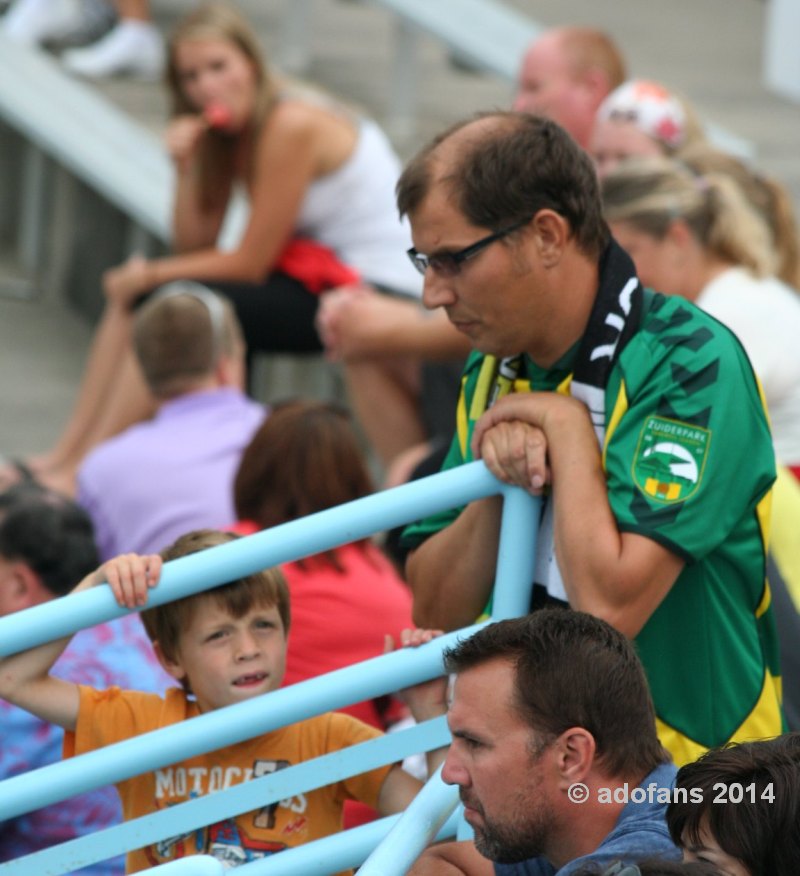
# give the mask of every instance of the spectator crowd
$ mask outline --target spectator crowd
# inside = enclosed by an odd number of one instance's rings
[[[499,480],[541,498],[528,614],[489,624],[445,651],[442,678],[329,712],[8,821],[0,826],[0,862],[213,792],[218,774],[234,785],[446,713],[450,746],[227,819],[79,871],[97,876],[136,872],[193,854],[210,854],[232,868],[405,808],[434,769],[457,788],[473,838],[429,846],[409,871],[420,876],[659,876],[791,876],[800,865],[800,241],[790,199],[780,182],[710,143],[698,108],[667,84],[630,76],[622,51],[608,34],[588,27],[554,27],[535,40],[524,56],[512,108],[477,110],[420,147],[404,167],[380,126],[338,99],[281,78],[266,61],[256,33],[233,3],[193,3],[168,36],[161,35],[144,0],[12,0],[0,24],[8,37],[29,46],[67,44],[60,61],[73,75],[165,77],[171,107],[165,147],[175,167],[173,250],[108,266],[103,278],[104,306],[69,421],[48,452],[0,467],[0,617],[103,586],[132,614],[0,660],[0,779],[231,706],[401,647],[420,647],[491,614],[503,501],[490,497],[220,585],[163,605],[150,605],[163,565],[479,458]],[[343,401],[252,397],[252,355],[324,353],[343,374]],[[233,248],[219,244],[226,211],[239,190],[250,202],[246,225]]]

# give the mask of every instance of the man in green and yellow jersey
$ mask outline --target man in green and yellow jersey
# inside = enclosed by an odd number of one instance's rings
[[[746,354],[733,333],[686,301],[642,289],[629,256],[609,237],[591,161],[558,125],[534,115],[488,113],[450,128],[412,159],[398,183],[398,208],[410,217],[415,248],[408,254],[425,276],[424,301],[429,308],[441,307],[475,347],[464,372],[455,433],[445,468],[481,457],[498,478],[544,496],[532,608],[557,602],[599,616],[633,639],[645,666],[656,707],[659,736],[678,764],[693,760],[710,746],[778,734],[783,730],[777,648],[765,570],[770,494],[776,468],[763,400]],[[406,568],[415,596],[415,620],[423,626],[455,629],[473,621],[490,602],[499,533],[500,498],[492,497],[419,522],[405,532],[412,551]]]

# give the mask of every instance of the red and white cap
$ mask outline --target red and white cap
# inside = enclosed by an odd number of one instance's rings
[[[597,118],[604,121],[610,120],[631,123],[646,135],[672,149],[680,147],[687,138],[687,114],[681,100],[657,82],[642,79],[627,81],[610,93],[599,107],[597,113]]]

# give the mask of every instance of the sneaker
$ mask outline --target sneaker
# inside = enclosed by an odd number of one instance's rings
[[[67,51],[61,57],[62,64],[70,72],[90,78],[101,78],[119,75],[127,75],[146,80],[157,80],[162,74],[165,54],[163,38],[153,23],[136,20],[127,19],[119,21],[102,39],[86,47]]]
[[[48,42],[69,39],[76,31],[81,29],[83,22],[83,10],[79,0],[16,0],[3,18],[0,25],[8,38],[21,44],[33,46]]]
[[[98,40],[108,32],[117,23],[117,17],[114,5],[107,0],[79,0],[81,15],[80,26],[63,38],[49,41],[54,50],[60,53],[67,49],[88,45]]]

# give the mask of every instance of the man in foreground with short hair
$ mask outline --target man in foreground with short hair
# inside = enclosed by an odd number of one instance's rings
[[[532,42],[526,52],[519,72],[517,93],[513,105],[515,110],[546,116],[561,125],[584,149],[589,146],[596,113],[603,100],[626,79],[626,68],[622,54],[609,35],[594,28],[572,26],[549,29]]]
[[[679,858],[679,852],[670,840],[664,816],[675,769],[656,736],[653,707],[643,669],[631,644],[608,624],[581,612],[546,610],[521,618],[489,625],[445,653],[446,669],[457,674],[448,719],[453,739],[441,774],[446,783],[458,784],[466,821],[474,828],[475,840],[431,846],[409,872],[418,876],[492,876],[566,876],[585,864],[607,865],[618,859],[630,861],[646,857]]]

